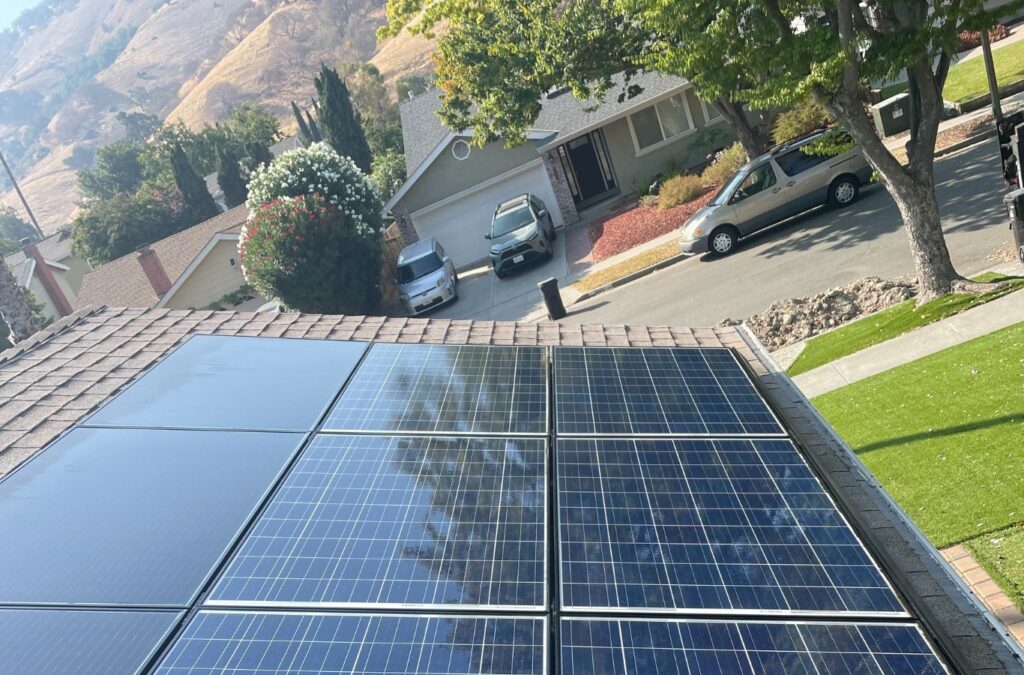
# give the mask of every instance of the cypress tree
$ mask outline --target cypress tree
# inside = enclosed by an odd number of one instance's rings
[[[223,193],[225,202],[230,209],[245,202],[247,195],[247,187],[246,182],[242,175],[239,160],[235,153],[229,150],[225,150],[221,145],[217,145],[216,152],[218,167],[217,182]]]
[[[270,164],[274,159],[273,155],[268,147],[257,142],[252,142],[246,145],[245,150],[249,160],[247,163],[251,170],[254,170],[260,166]]]
[[[323,141],[323,136],[316,121],[308,110],[306,113],[307,121],[307,125],[311,133],[314,142],[319,142]]]
[[[304,146],[308,146],[315,141],[310,128],[307,124],[306,120],[294,100],[290,102],[293,114],[298,124],[299,134]]]
[[[324,139],[340,154],[349,157],[366,175],[371,172],[372,157],[358,115],[353,108],[347,87],[335,70],[322,65],[320,75],[314,80],[320,99],[319,114],[321,129]]]
[[[176,144],[171,155],[171,161],[175,182],[186,203],[199,223],[220,214],[220,210],[210,193],[204,179],[194,170],[180,144]]]

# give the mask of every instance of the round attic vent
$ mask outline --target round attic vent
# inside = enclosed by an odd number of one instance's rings
[[[466,160],[470,155],[471,151],[471,147],[467,141],[460,139],[454,142],[452,146],[452,153],[455,158],[460,161]]]

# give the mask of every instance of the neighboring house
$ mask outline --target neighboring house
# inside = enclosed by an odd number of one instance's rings
[[[641,86],[644,92],[630,100],[618,101],[618,86],[609,91],[603,104],[578,99],[565,89],[547,94],[538,118],[521,146],[510,148],[500,141],[478,148],[472,146],[472,133],[447,131],[437,116],[441,101],[436,90],[402,103],[400,109],[409,178],[384,208],[399,224],[407,241],[433,236],[439,240],[460,268],[487,257],[488,247],[485,237],[495,207],[507,198],[529,191],[545,201],[557,226],[577,223],[589,208],[614,196],[634,192],[668,169],[690,167],[706,160],[690,150],[691,141],[702,127],[723,121],[717,111],[697,98],[691,85],[683,78],[648,73],[637,76],[632,82]]]
[[[203,308],[216,303],[226,295],[238,290],[245,284],[239,263],[237,249],[240,229],[249,214],[246,207],[242,205],[104,265],[86,275],[75,306],[80,309],[92,305],[136,307],[165,307],[175,309]]]
[[[8,255],[4,259],[18,283],[29,290],[42,306],[42,313],[45,318],[55,320],[72,313],[85,276],[92,268],[88,261],[72,253],[70,231],[62,230],[34,244],[26,244],[21,251]]]

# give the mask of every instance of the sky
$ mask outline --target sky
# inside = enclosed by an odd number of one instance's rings
[[[38,4],[39,0],[0,0],[0,30],[7,28],[23,10]]]

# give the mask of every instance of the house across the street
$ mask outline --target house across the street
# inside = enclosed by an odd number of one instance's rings
[[[29,290],[42,308],[42,315],[48,319],[55,320],[72,313],[85,275],[92,269],[88,261],[72,252],[70,230],[61,230],[34,244],[25,244],[21,251],[5,256],[4,261],[20,286]]]
[[[484,237],[497,204],[521,193],[534,193],[548,206],[556,226],[576,224],[594,206],[616,196],[633,192],[670,168],[687,168],[706,160],[690,146],[702,127],[723,121],[713,106],[700,101],[686,79],[646,72],[630,81],[643,87],[643,92],[634,98],[618,101],[619,86],[609,91],[604,102],[582,101],[566,90],[552,91],[542,102],[542,109],[524,144],[509,148],[501,140],[479,149],[472,144],[472,133],[446,130],[437,115],[441,102],[436,89],[403,103],[400,110],[409,179],[384,207],[398,222],[406,239],[437,237],[458,267],[464,267],[488,256],[488,246]]]

